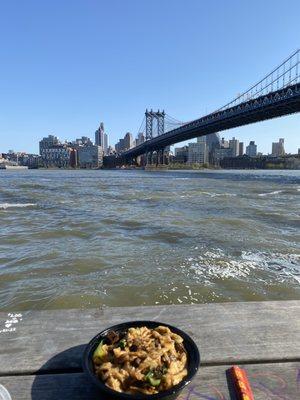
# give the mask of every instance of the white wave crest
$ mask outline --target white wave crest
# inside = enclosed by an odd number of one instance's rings
[[[195,258],[191,257],[186,260],[184,267],[188,266],[189,270],[193,271],[196,276],[200,276],[205,279],[206,284],[211,284],[213,279],[217,278],[221,279],[238,278],[244,278],[250,275],[252,269],[256,269],[256,264],[250,261],[246,260],[238,260],[228,259],[221,249],[215,249],[215,251],[207,251],[200,255]]]
[[[276,191],[264,193],[258,194],[258,196],[263,197],[271,195],[275,195],[283,192],[283,190],[276,190]]]
[[[234,193],[230,193],[224,192],[225,193],[220,193],[206,192],[204,191],[201,193],[211,197],[220,197],[224,196],[227,197],[225,196],[232,197],[236,196],[238,195]]]
[[[190,257],[186,259],[182,268],[186,271],[190,271],[201,280],[204,284],[213,284],[215,279],[231,279],[231,278],[244,280],[255,279],[252,271],[256,270],[267,273],[269,277],[265,277],[257,275],[255,278],[259,280],[266,279],[280,282],[295,281],[300,284],[300,254],[287,254],[267,252],[259,252],[243,251],[240,257],[234,258],[220,249],[212,249],[209,251],[205,251],[195,257]]]
[[[0,209],[4,209],[4,210],[8,208],[20,208],[36,206],[36,204],[34,203],[0,203]]]

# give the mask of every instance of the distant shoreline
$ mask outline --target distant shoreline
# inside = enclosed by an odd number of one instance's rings
[[[100,170],[106,171],[111,170],[120,171],[124,170],[125,171],[131,170],[132,171],[136,170],[153,171],[215,171],[224,171],[229,170],[233,171],[238,170],[245,170],[252,171],[250,170],[273,171],[295,171],[300,170],[300,168],[284,168],[280,167],[278,168],[274,167],[264,168],[232,168],[210,167],[183,167],[181,168],[169,166],[159,167],[154,166],[152,167],[136,167],[114,168],[103,167],[99,168],[62,168],[56,167],[46,168],[42,167],[40,168],[16,169],[6,169],[4,168],[0,170],[12,172],[16,172],[33,170],[48,171],[102,171]]]

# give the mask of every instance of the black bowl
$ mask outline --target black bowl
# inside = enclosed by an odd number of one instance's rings
[[[200,365],[200,355],[197,347],[194,341],[184,332],[177,328],[167,324],[154,321],[134,321],[119,324],[106,329],[95,336],[86,347],[83,356],[83,368],[85,372],[99,389],[99,394],[101,393],[105,399],[116,400],[146,400],[159,399],[170,400],[176,399],[184,387],[189,384],[195,375]],[[106,337],[109,331],[114,330],[112,331],[120,332],[125,331],[131,327],[138,327],[145,326],[151,329],[158,327],[160,325],[169,327],[171,331],[179,335],[184,339],[183,343],[187,352],[188,358],[188,374],[180,383],[172,387],[171,389],[151,395],[143,394],[131,394],[121,393],[111,389],[104,384],[95,374],[92,359],[93,354],[100,341]]]

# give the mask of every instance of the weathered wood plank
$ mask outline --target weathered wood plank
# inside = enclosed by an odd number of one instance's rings
[[[95,400],[99,400],[99,396],[98,392],[83,373],[76,373],[74,374],[40,375],[36,376],[27,376],[5,377],[0,378],[0,383],[4,385],[10,393],[13,400],[80,400],[84,399]],[[300,370],[300,363],[285,363],[281,364],[265,364],[242,366],[247,370],[249,378],[254,394],[255,400],[299,400],[300,396],[299,378]],[[230,386],[230,382],[227,381],[226,370],[230,367],[226,366],[220,366],[218,367],[205,367],[201,368],[197,376],[190,386],[184,390],[178,400],[194,400],[198,399],[215,400],[231,400],[235,399],[234,392]]]
[[[157,320],[175,325],[188,332],[195,340],[199,346],[203,363],[210,365],[243,362],[261,362],[270,360],[287,361],[293,361],[300,360],[300,348],[299,344],[300,328],[300,301],[225,303],[217,304],[113,308],[82,310],[39,311],[23,313],[22,320],[12,325],[14,332],[4,332],[0,333],[0,375],[16,373],[33,373],[39,370],[47,371],[80,368],[82,353],[85,344],[99,331],[111,325],[124,321],[142,319]],[[4,329],[4,323],[8,318],[6,313],[0,313],[0,331]]]

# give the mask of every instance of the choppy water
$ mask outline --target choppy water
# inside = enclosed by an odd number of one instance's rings
[[[279,299],[300,299],[300,171],[224,171],[192,172],[100,171],[0,171],[0,309],[9,310],[90,307],[104,304],[109,306]]]

